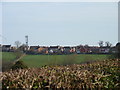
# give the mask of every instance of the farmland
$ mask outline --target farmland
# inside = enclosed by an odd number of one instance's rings
[[[12,65],[14,61],[18,58],[19,54],[11,52],[0,52],[0,53],[2,56],[2,67],[3,71],[9,69]]]
[[[76,55],[78,54],[74,54],[70,55],[27,55],[20,60],[22,61],[29,67],[40,67],[46,65],[57,65],[55,64],[60,65],[72,64],[77,63],[83,63],[87,61],[89,62],[90,61],[98,60],[107,59],[108,55],[91,55],[87,54],[89,55],[82,54]]]
[[[96,60],[100,60],[107,59],[109,55],[99,55],[95,54],[97,55],[92,54],[94,55],[90,54],[73,54],[69,55],[26,55],[21,59],[19,60],[21,61],[25,62],[23,63],[25,64],[29,67],[41,67],[47,65],[62,65],[73,64],[77,64],[86,62],[90,62]],[[3,52],[2,54],[2,58],[3,62],[8,62],[12,61],[16,59],[16,57],[15,53],[9,52]]]
[[[0,78],[2,81],[2,86],[4,89],[9,88],[32,88],[30,89],[41,88],[66,88],[68,89],[73,88],[79,88],[84,89],[88,88],[92,89],[92,88],[96,89],[105,88],[120,88],[120,69],[119,65],[120,61],[119,59],[108,59],[109,55],[97,54],[73,54],[69,55],[26,55],[22,58],[20,60],[21,62],[22,60],[24,64],[28,66],[29,67],[24,69],[10,70],[6,71],[1,74],[0,73]],[[7,62],[11,62],[15,60],[17,56],[16,55],[18,54],[13,53],[5,52],[1,55],[3,55],[3,60]]]
[[[2,61],[4,62],[8,62],[13,60],[17,57],[16,56],[13,52],[2,52]]]

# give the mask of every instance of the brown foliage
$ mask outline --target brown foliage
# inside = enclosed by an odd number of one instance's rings
[[[78,64],[62,66],[46,66],[41,68],[37,68],[21,69],[13,71],[5,72],[0,76],[1,81],[2,79],[2,84],[3,88],[32,88],[63,88],[70,89],[75,88],[84,89],[88,88],[92,89],[92,88],[96,89],[105,88],[120,88],[120,66],[119,68],[120,60],[118,59],[110,59],[108,60],[98,61],[87,64],[88,63],[82,64]]]

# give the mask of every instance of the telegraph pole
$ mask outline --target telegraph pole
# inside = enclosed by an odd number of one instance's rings
[[[28,50],[28,35],[26,35],[25,38],[26,44],[26,48],[27,46],[26,50]]]

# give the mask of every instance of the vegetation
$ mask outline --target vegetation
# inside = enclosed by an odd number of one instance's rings
[[[113,59],[117,58],[115,59],[120,59],[120,43],[119,41],[116,45],[116,48],[117,52],[112,54],[111,54],[109,58],[115,58]]]
[[[116,44],[117,52],[116,54],[117,58],[120,58],[120,42]]]
[[[109,55],[99,55],[85,54],[73,54],[69,55],[27,55],[20,60],[22,61],[29,67],[41,67],[47,65],[51,65],[49,66],[54,65],[67,65],[70,64],[68,65],[73,64],[77,64],[81,63],[94,61],[99,60],[107,59]]]
[[[5,71],[10,69],[13,64],[12,64],[16,58],[16,55],[12,52],[1,52],[2,56],[2,71]]]
[[[5,71],[11,69],[11,68],[14,64],[14,63],[16,59],[17,61],[18,57],[19,59],[22,54],[21,52],[17,51],[13,52],[1,52],[2,56],[2,71]]]
[[[28,68],[23,62],[24,61],[18,61],[10,68],[13,70],[19,69],[23,69]]]
[[[3,73],[0,77],[0,78],[2,81],[2,83],[3,89],[10,88],[22,88],[27,89],[25,88],[31,89],[44,88],[52,88],[71,89],[76,89],[74,88],[81,89],[88,89],[86,88],[93,89],[103,89],[108,88],[115,89],[120,88],[120,69],[119,65],[120,63],[120,59],[110,59],[108,60],[97,61],[95,62],[82,64],[64,65],[66,66],[61,65],[51,66],[45,66],[41,68],[37,68],[21,69],[16,70],[7,72],[3,72]]]
[[[5,62],[14,61],[12,60],[16,59],[16,57],[15,53],[11,52],[1,52],[2,56],[2,61]]]

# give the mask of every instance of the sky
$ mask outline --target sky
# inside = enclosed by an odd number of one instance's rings
[[[0,0],[3,2],[119,2],[119,0]]]
[[[14,45],[15,40],[16,41],[20,41],[21,43],[25,43],[25,36],[28,35],[29,39],[29,45],[37,45],[46,46],[57,45],[68,46],[66,45],[74,46],[82,44],[85,45],[85,44],[92,45],[98,45],[98,42],[101,40],[105,42],[108,41],[112,43],[114,46],[118,41],[118,3],[116,2],[5,2],[3,3],[2,4],[2,34],[0,35],[2,38],[2,44],[9,44]]]

